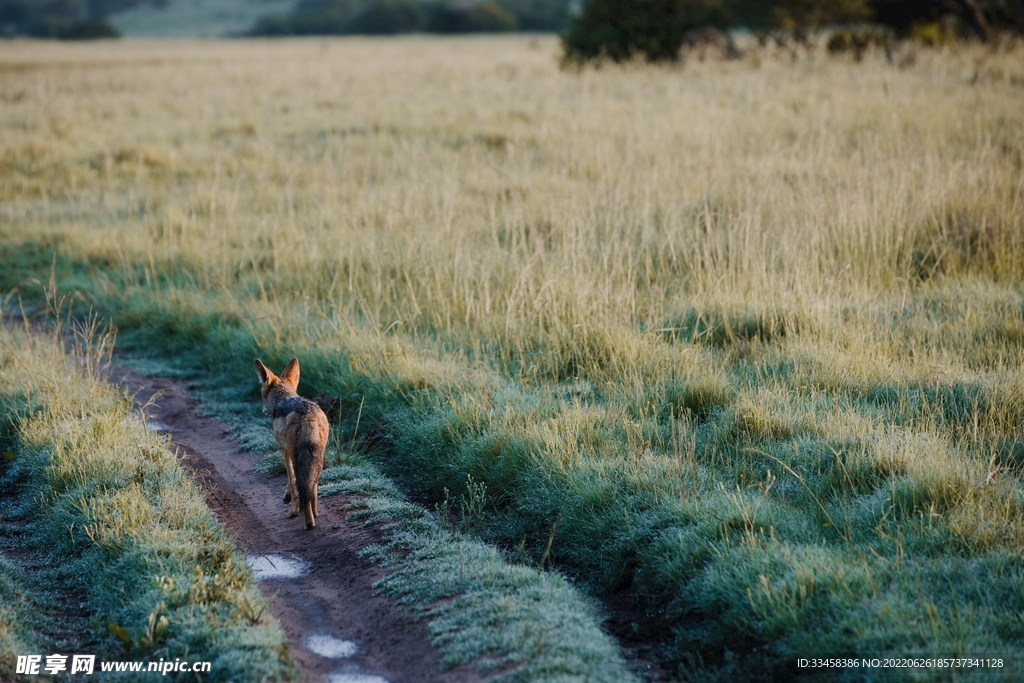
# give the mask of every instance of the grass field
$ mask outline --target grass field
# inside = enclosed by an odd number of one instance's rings
[[[632,630],[662,634],[658,654],[679,679],[815,677],[795,668],[799,656],[996,655],[1008,681],[1024,671],[1024,485],[1024,288],[1024,50],[975,47],[868,55],[864,61],[756,49],[738,61],[560,71],[554,39],[523,37],[447,39],[410,38],[211,43],[5,44],[0,51],[0,287],[31,302],[49,280],[115,321],[127,348],[213,370],[222,391],[256,402],[251,355],[276,365],[298,354],[307,390],[342,396],[344,432],[409,494],[429,506],[451,504],[461,525],[519,562],[555,568],[598,597],[635,596],[646,608]],[[920,678],[947,680],[949,673],[918,671]]]

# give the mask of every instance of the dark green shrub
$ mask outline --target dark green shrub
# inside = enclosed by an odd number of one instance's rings
[[[84,40],[114,38],[119,37],[119,33],[110,22],[105,19],[95,19],[75,20],[55,15],[45,15],[32,23],[28,29],[28,34],[34,37],[67,40]]]
[[[353,33],[375,35],[385,35],[412,32],[421,29],[424,19],[424,15],[421,4],[416,0],[376,0],[353,19],[348,26],[349,32]]]
[[[354,12],[354,3],[350,0],[305,0],[299,4],[291,19],[292,33],[300,35],[313,35],[336,34],[344,33]]]
[[[46,0],[41,2],[34,0],[0,0],[0,34],[15,35],[29,35],[33,37],[70,40],[80,40],[118,37],[118,31],[104,18],[108,11],[127,8],[139,3],[137,0]]]
[[[874,20],[893,29],[903,37],[911,36],[925,27],[934,32],[965,36],[973,35],[985,39],[991,38],[994,32],[1005,31],[1019,34],[1024,32],[1024,3],[1015,0],[871,0],[871,5]]]
[[[63,35],[57,37],[64,40],[87,40],[117,38],[121,35],[114,26],[106,19],[88,19],[80,21],[73,22],[68,29]]]
[[[566,62],[578,62],[603,58],[621,61],[641,55],[650,61],[675,61],[688,33],[709,28],[743,27],[752,31],[764,42],[770,38],[781,44],[791,40],[805,42],[812,31],[827,27],[843,27],[833,34],[828,47],[831,52],[852,51],[858,59],[871,46],[889,47],[896,35],[907,37],[919,26],[947,26],[946,34],[962,36],[972,34],[987,39],[997,30],[1024,32],[1024,3],[1009,3],[996,0],[772,0],[766,2],[758,0],[589,0],[580,15],[573,19],[563,41]],[[877,27],[867,26],[862,22],[876,22]]]
[[[250,32],[253,35],[271,36],[288,35],[334,35],[347,33],[355,11],[355,0],[304,0],[299,3],[294,12],[288,15],[267,15],[260,18]]]
[[[86,4],[88,16],[95,18],[104,17],[119,11],[132,8],[138,5],[142,4],[142,0],[86,0]]]
[[[516,30],[516,18],[503,9],[496,2],[485,2],[476,5],[468,12],[467,31],[472,32],[504,32]]]
[[[563,37],[564,61],[578,63],[593,59],[608,58],[619,63],[640,54],[649,61],[676,61],[687,31],[710,26],[726,26],[731,17],[723,3],[718,0],[590,0],[579,16],[572,20],[569,30]]]
[[[754,3],[760,6],[767,5],[770,9],[769,23],[771,27],[794,32],[800,37],[804,37],[809,31],[819,27],[868,20],[871,16],[871,11],[866,0],[775,0],[769,3]]]
[[[730,5],[735,22],[752,30],[764,44],[770,37],[780,44],[793,40],[804,44],[812,31],[823,27],[859,23],[872,20],[873,14],[871,0],[773,0],[766,2],[755,0],[735,0]]]
[[[436,33],[488,33],[512,31],[516,29],[516,18],[493,1],[469,5],[438,5],[431,14],[426,27],[428,31]]]
[[[27,32],[28,35],[36,38],[56,38],[62,33],[68,30],[71,24],[71,20],[63,17],[51,15],[48,15],[36,18],[28,25]]]
[[[889,48],[896,38],[892,32],[884,27],[872,26],[868,25],[849,28],[838,29],[831,34],[827,42],[827,50],[833,54],[852,52],[857,62],[861,60],[865,51],[873,47]]]
[[[359,8],[354,0],[302,0],[291,15],[266,15],[259,20],[250,32],[253,35],[271,36],[288,35],[334,35],[353,34],[386,35],[410,32],[422,29],[424,22],[423,5],[417,0],[375,0]]]
[[[569,3],[565,0],[497,0],[500,7],[514,17],[517,29],[523,31],[554,31],[559,32],[565,29],[569,20]]]
[[[250,32],[251,35],[262,36],[277,36],[290,35],[292,32],[292,22],[290,17],[274,14],[270,14],[261,16]]]

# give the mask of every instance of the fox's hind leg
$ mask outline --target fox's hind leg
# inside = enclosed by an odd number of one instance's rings
[[[296,478],[293,458],[286,450],[283,454],[287,477],[287,481],[286,492],[282,502],[291,503],[292,508],[290,516],[294,517],[299,514],[299,504],[296,486]]]

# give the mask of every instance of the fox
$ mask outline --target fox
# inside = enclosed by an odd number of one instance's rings
[[[280,377],[271,372],[259,359],[255,360],[256,373],[260,381],[264,414],[273,418],[274,435],[282,450],[287,476],[287,488],[282,502],[291,503],[291,517],[303,514],[306,530],[314,529],[318,510],[317,500],[319,478],[323,468],[325,451],[329,436],[329,422],[323,410],[315,403],[297,395],[300,372],[298,358],[291,358]]]

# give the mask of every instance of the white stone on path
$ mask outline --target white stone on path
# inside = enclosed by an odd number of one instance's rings
[[[248,555],[246,561],[253,571],[258,580],[277,579],[291,579],[300,577],[306,574],[309,568],[309,563],[293,556],[289,557],[277,554],[265,555]]]
[[[390,683],[387,679],[378,675],[351,673],[330,674],[327,679],[327,683]]]
[[[359,648],[355,642],[339,639],[329,635],[321,634],[315,634],[307,637],[304,641],[305,648],[317,655],[326,658],[345,658],[353,656]]]

